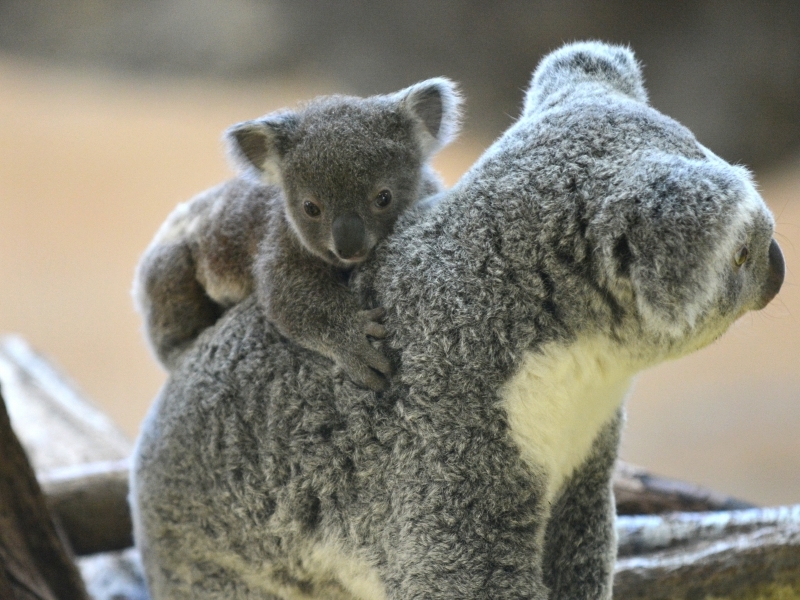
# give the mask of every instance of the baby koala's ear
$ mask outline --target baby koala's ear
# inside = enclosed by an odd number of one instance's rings
[[[223,134],[229,148],[229,154],[236,167],[246,174],[254,175],[263,182],[281,186],[281,167],[282,159],[290,145],[299,120],[297,114],[291,111],[279,111],[254,120],[242,122],[232,126]]]
[[[393,99],[399,101],[401,109],[411,115],[418,122],[417,137],[424,155],[429,156],[450,142],[457,136],[460,126],[462,97],[455,83],[447,78],[433,78],[418,83],[394,94]]]
[[[581,84],[589,82],[598,83],[641,102],[647,103],[647,94],[645,90],[640,66],[632,51],[626,47],[590,41],[569,44],[551,53],[543,59],[534,73],[526,96],[523,114],[527,115],[550,103],[568,95]]]

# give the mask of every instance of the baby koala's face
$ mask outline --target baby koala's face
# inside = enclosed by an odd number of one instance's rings
[[[418,199],[424,162],[422,152],[415,140],[413,122],[407,117],[380,104],[363,101],[356,105],[334,99],[307,107],[292,136],[293,143],[284,153],[280,177],[286,200],[287,216],[305,247],[315,255],[338,267],[347,268],[363,262],[377,244],[389,234],[398,216]]]
[[[307,250],[327,262],[343,268],[349,268],[365,260],[378,242],[389,234],[398,216],[420,198],[422,193],[438,185],[426,166],[432,155],[453,138],[458,131],[460,96],[454,83],[444,78],[432,78],[391,94],[363,98],[343,96],[319,97],[297,110],[283,110],[235,125],[226,132],[232,157],[248,174],[255,175],[263,182],[281,187],[285,196],[286,215],[299,239]]]

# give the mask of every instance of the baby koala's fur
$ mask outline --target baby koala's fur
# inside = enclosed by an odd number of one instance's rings
[[[235,161],[243,174],[178,206],[160,229],[138,266],[133,295],[145,321],[147,336],[161,363],[170,370],[200,332],[214,323],[225,310],[255,292],[268,318],[285,336],[332,359],[358,384],[381,390],[391,369],[387,358],[367,340],[386,336],[380,307],[364,311],[347,288],[350,271],[369,257],[375,245],[389,234],[398,216],[420,199],[440,191],[442,185],[429,163],[433,154],[457,134],[460,98],[453,83],[443,78],[427,80],[393,94],[365,98],[334,96],[317,98],[298,110],[278,112],[234,126],[225,134]]]
[[[254,300],[241,302],[199,337],[170,377],[144,423],[132,467],[131,494],[136,536],[153,599],[576,600],[611,598],[616,545],[611,474],[618,447],[625,395],[636,372],[709,344],[746,311],[762,308],[780,290],[784,267],[771,216],[745,169],[727,164],[697,142],[689,130],[648,106],[638,65],[629,49],[595,43],[572,44],[546,57],[534,74],[522,116],[430,210],[409,209],[351,283],[363,306],[384,306],[389,358],[395,368],[389,389],[377,395],[334,373],[319,355],[285,342]]]

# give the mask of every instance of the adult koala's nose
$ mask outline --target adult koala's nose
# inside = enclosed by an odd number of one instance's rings
[[[333,221],[332,228],[332,232],[336,254],[342,259],[347,260],[352,260],[363,258],[366,254],[365,242],[366,240],[366,232],[364,222],[358,214],[354,213],[347,213],[338,217]]]
[[[776,241],[772,239],[769,247],[768,256],[768,270],[767,277],[762,290],[761,302],[759,308],[763,308],[776,296],[782,285],[785,274],[785,265],[783,256],[780,247]]]

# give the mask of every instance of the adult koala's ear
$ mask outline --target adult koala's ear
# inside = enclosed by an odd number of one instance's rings
[[[299,117],[294,111],[279,111],[254,120],[242,122],[232,126],[223,134],[229,148],[229,154],[236,167],[246,174],[253,175],[263,182],[281,186],[281,165],[283,157],[293,142],[293,134],[298,129]]]
[[[392,95],[393,100],[399,101],[400,108],[412,117],[418,124],[416,133],[418,141],[426,158],[443,147],[455,138],[460,128],[460,123],[462,98],[454,82],[445,78],[433,78],[418,83]]]
[[[528,115],[570,94],[582,84],[589,83],[597,83],[640,102],[647,103],[647,98],[640,66],[630,48],[589,41],[569,44],[545,57],[533,74],[525,102],[523,114]]]

